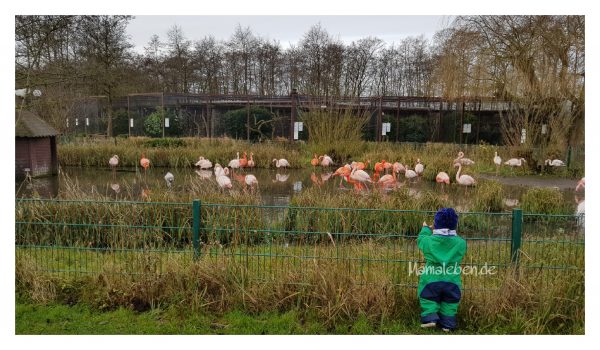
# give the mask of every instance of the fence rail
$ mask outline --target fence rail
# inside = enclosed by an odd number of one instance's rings
[[[425,262],[415,243],[423,221],[431,223],[434,211],[426,211],[215,204],[196,201],[191,203],[108,202],[19,199],[16,203],[16,260],[32,264],[37,271],[62,275],[113,273],[132,275],[163,273],[167,265],[174,264],[185,267],[195,261],[202,261],[216,268],[232,267],[251,280],[268,282],[289,274],[303,275],[316,266],[333,270],[361,283],[368,283],[387,277],[398,287],[415,287],[418,281],[417,270]],[[535,278],[548,285],[558,278],[582,278],[584,269],[584,239],[583,216],[530,214],[517,209],[510,213],[459,213],[459,233],[467,242],[468,249],[462,265],[470,269],[471,274],[463,274],[465,289],[489,291],[499,289],[505,276],[516,266],[520,267],[524,278]]]

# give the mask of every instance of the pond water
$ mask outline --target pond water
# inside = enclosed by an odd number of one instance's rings
[[[75,188],[84,195],[99,194],[115,200],[144,200],[144,191],[156,192],[167,191],[167,186],[164,176],[169,170],[175,178],[171,191],[175,194],[188,192],[190,182],[199,183],[209,191],[220,191],[212,170],[152,168],[145,174],[138,172],[134,169],[120,169],[114,173],[109,169],[67,167],[61,169],[61,174],[57,176],[33,179],[31,183],[20,180],[16,181],[16,197],[70,198],[67,194]],[[293,196],[312,186],[320,186],[322,194],[333,196],[341,191],[354,191],[353,187],[344,181],[340,188],[340,178],[331,176],[334,170],[318,169],[257,169],[237,171],[235,175],[230,176],[233,184],[233,192],[244,190],[243,176],[250,173],[256,176],[260,186],[255,194],[260,196],[265,205],[288,205]],[[558,187],[567,201],[573,205],[573,211],[584,199],[584,194],[574,192],[576,180],[532,176],[516,177],[497,177],[493,175],[482,175],[478,177],[497,180],[504,185],[504,204],[507,209],[519,205],[522,196],[529,187]],[[438,192],[460,210],[467,211],[475,195],[475,189],[462,187],[453,183],[449,186],[438,184],[421,179],[408,183],[401,174],[396,187],[406,187],[412,195],[418,196],[427,191]]]

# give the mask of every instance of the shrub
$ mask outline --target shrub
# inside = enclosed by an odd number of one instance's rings
[[[522,196],[522,208],[525,212],[530,213],[555,214],[570,214],[571,211],[568,205],[565,201],[560,191],[556,188],[531,188]]]

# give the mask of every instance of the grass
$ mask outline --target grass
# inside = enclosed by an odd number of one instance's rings
[[[22,298],[16,303],[16,334],[21,335],[54,334],[88,334],[93,335],[162,334],[251,335],[320,335],[325,334],[348,335],[363,334],[367,335],[442,334],[438,329],[421,329],[418,322],[417,314],[408,319],[389,319],[372,321],[362,314],[354,320],[337,322],[332,328],[327,328],[313,315],[307,315],[301,310],[292,310],[281,312],[268,312],[257,314],[249,314],[241,310],[234,310],[221,315],[192,312],[181,312],[175,308],[157,309],[141,313],[125,308],[120,308],[110,311],[99,311],[85,305],[41,304],[33,303]],[[453,334],[520,334],[519,322],[513,324],[483,325],[477,329],[458,328]],[[584,334],[583,329],[578,329],[574,334]]]
[[[396,161],[406,164],[412,169],[419,158],[425,166],[424,178],[432,182],[439,171],[446,171],[453,179],[457,169],[451,165],[460,150],[465,151],[465,157],[475,160],[475,165],[463,169],[464,172],[474,176],[480,174],[497,174],[503,176],[529,175],[537,173],[532,151],[516,147],[481,145],[462,145],[435,143],[418,144],[408,143],[371,142],[361,141],[353,134],[354,127],[358,125],[348,124],[345,133],[350,135],[345,139],[330,133],[340,131],[339,127],[329,129],[327,122],[316,117],[308,117],[315,128],[326,131],[320,137],[308,143],[301,142],[293,143],[271,141],[262,143],[253,143],[225,138],[214,139],[182,138],[175,141],[164,142],[142,137],[122,139],[73,142],[59,145],[58,149],[60,165],[65,166],[75,166],[108,168],[108,158],[115,154],[120,156],[120,167],[137,167],[142,153],[151,160],[151,166],[180,168],[193,167],[200,155],[223,166],[236,157],[236,152],[253,152],[257,168],[273,168],[272,159],[286,158],[290,163],[292,168],[308,168],[314,153],[330,155],[338,166],[347,162],[371,160],[371,165],[382,159],[392,163]],[[503,159],[524,157],[529,160],[524,168],[514,169],[504,165],[497,169],[492,160],[496,150]],[[546,169],[546,173],[568,178],[579,178],[583,175],[584,167],[582,161],[573,163],[572,169]],[[338,117],[345,120],[343,115]]]

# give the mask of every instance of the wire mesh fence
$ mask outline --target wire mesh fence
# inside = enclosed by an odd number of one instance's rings
[[[369,284],[385,277],[398,287],[417,287],[419,269],[425,262],[415,242],[424,221],[431,224],[435,212],[396,210],[242,205],[195,203],[109,202],[21,199],[16,201],[16,257],[32,261],[37,271],[61,275],[109,273],[138,274],[161,274],[169,261],[175,261],[184,267],[199,260],[220,269],[233,268],[248,281],[271,282],[294,273],[302,282],[302,276],[318,265],[363,284]],[[540,279],[548,285],[557,278],[579,277],[584,269],[584,237],[583,216],[526,214],[518,213],[459,213],[459,233],[467,242],[467,252],[462,262],[464,287],[470,291],[494,291],[501,287],[504,278],[518,263],[523,277]]]

